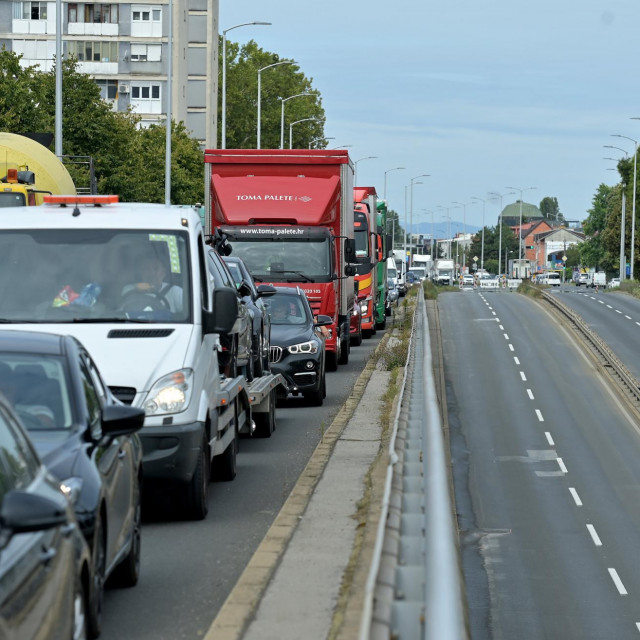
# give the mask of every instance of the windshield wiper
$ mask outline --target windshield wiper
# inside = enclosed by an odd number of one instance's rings
[[[30,319],[18,319],[0,318],[0,324],[21,324],[36,323],[40,321],[38,321]]]
[[[310,282],[314,282],[314,280],[305,274],[300,271],[292,270],[284,270],[280,271],[274,272],[275,274],[282,273],[293,274],[297,275],[303,279],[303,281]],[[294,281],[292,280],[287,280],[290,281]]]
[[[84,318],[80,317],[71,319],[70,322],[77,323],[144,323],[155,322],[155,320],[149,319],[129,318],[121,316],[117,316],[115,317],[96,317]]]

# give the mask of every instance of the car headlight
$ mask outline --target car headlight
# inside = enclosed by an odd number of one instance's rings
[[[315,341],[308,341],[306,342],[297,344],[287,347],[289,353],[294,354],[314,354],[318,352],[318,343]]]
[[[60,482],[60,488],[62,492],[68,499],[72,505],[76,504],[81,493],[83,484],[83,479],[80,477],[71,477]]]
[[[159,379],[152,387],[148,394],[144,407],[147,415],[157,415],[178,413],[186,409],[189,403],[192,392],[193,369],[183,369],[169,374]]]

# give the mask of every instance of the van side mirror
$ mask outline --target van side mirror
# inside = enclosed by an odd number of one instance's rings
[[[221,287],[213,291],[213,311],[203,310],[203,333],[207,334],[216,333],[229,333],[232,329],[238,315],[239,303],[237,293],[235,290],[229,287]]]
[[[351,238],[345,238],[344,245],[344,250],[345,262],[350,263],[355,263],[356,259],[356,254],[355,239]]]

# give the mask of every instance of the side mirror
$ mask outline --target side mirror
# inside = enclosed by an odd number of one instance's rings
[[[391,234],[387,234],[386,239],[386,248],[387,246],[386,258],[391,257],[393,254],[393,238]]]
[[[356,267],[350,264],[346,264],[345,267],[345,276],[350,277],[350,276],[354,276],[356,273]]]
[[[321,314],[316,317],[315,322],[314,321],[315,326],[327,326],[333,324],[333,320],[330,316]]]
[[[355,239],[351,238],[345,238],[344,243],[344,252],[345,262],[350,263],[355,262],[356,258],[356,252]]]
[[[258,297],[272,297],[276,292],[276,288],[272,285],[266,284],[262,284],[257,287]]]
[[[242,297],[249,296],[251,296],[252,292],[252,290],[249,285],[245,282],[243,280],[238,286],[238,291]]]
[[[4,528],[15,534],[40,531],[67,524],[67,514],[63,504],[42,496],[25,491],[11,490],[4,497],[0,514],[0,519]]]
[[[216,333],[229,333],[233,327],[239,312],[237,292],[229,287],[221,287],[213,291],[213,311],[210,312],[203,309],[203,331],[205,334]]]
[[[102,418],[101,422],[103,435],[115,437],[122,435],[128,435],[140,430],[143,426],[145,415],[144,409],[125,405],[119,405],[115,404],[105,406],[102,412]]]

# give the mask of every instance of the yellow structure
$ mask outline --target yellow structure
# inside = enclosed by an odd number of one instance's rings
[[[16,134],[0,132],[0,207],[37,205],[42,203],[44,194],[75,195],[76,190],[70,175],[61,161],[49,150],[39,143],[29,138]]]

